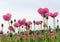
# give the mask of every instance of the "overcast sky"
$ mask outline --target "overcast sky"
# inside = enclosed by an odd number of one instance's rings
[[[7,22],[3,20],[2,15],[7,13],[11,13],[12,15],[12,19],[16,18],[18,20],[19,19],[26,18],[28,20],[32,20],[30,21],[35,20],[41,20],[42,18],[38,13],[38,11],[37,13],[38,8],[42,7],[43,8],[47,7],[47,9],[48,7],[50,11],[53,12],[57,11],[60,12],[60,0],[0,0],[0,24],[3,23],[7,25],[6,22],[7,24]],[[52,19],[50,17],[49,22],[49,23],[52,27],[51,23],[52,25]],[[60,19],[60,13],[56,18],[56,19]],[[5,27],[4,30],[7,30],[5,28],[7,27]]]

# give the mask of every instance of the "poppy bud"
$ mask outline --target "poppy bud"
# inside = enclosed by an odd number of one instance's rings
[[[33,22],[35,25],[35,20]]]
[[[14,19],[14,22],[16,22],[16,19]]]
[[[5,25],[1,24],[1,28],[2,27]]]
[[[13,22],[11,19],[10,23],[11,21],[11,26]]]
[[[45,18],[48,19],[48,17]]]

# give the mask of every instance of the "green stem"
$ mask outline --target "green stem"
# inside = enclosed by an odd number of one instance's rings
[[[3,28],[2,26],[2,30],[3,32]]]
[[[45,42],[49,42],[49,39],[47,33],[45,36]]]
[[[38,24],[38,29],[40,29],[39,26]]]
[[[40,30],[41,28],[40,33],[41,35],[42,31],[42,24],[40,24]]]
[[[28,42],[30,42],[30,37],[28,37]]]
[[[1,42],[1,33],[0,35],[0,42]]]
[[[45,22],[45,18],[43,16],[43,25]],[[45,30],[45,27],[44,28]]]
[[[41,25],[41,35],[42,33],[42,23]]]
[[[49,29],[48,24],[48,19],[46,19],[47,27],[47,31]]]
[[[11,38],[10,37],[10,42],[12,42]]]
[[[35,30],[35,23],[34,25],[34,32]]]
[[[19,42],[21,42],[20,37],[18,38],[19,40]]]
[[[42,31],[42,23],[40,27],[41,29]]]
[[[10,22],[8,20],[8,24],[10,27]]]
[[[28,42],[30,42],[30,35],[29,34],[30,30],[28,30]]]
[[[23,31],[24,29],[22,29],[22,33]],[[21,27],[23,28],[23,26]]]
[[[37,37],[34,38],[35,42],[39,42],[38,41]]]
[[[53,18],[53,26],[56,30],[55,25],[55,18]]]
[[[20,32],[20,27],[19,25],[18,31]]]

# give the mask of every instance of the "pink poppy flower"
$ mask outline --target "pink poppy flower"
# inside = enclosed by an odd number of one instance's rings
[[[42,23],[41,21],[35,21],[35,24],[38,25]]]
[[[38,36],[38,32],[36,32],[38,31],[34,32],[34,36]]]
[[[25,29],[28,30],[30,29],[30,25],[28,28],[27,25]]]
[[[54,39],[55,37],[53,32],[51,33],[49,34],[51,35],[49,35],[51,39]]]
[[[3,32],[4,31],[0,30],[0,34],[3,34]]]
[[[47,27],[47,24],[45,23],[44,22],[43,27]]]
[[[25,31],[24,30],[23,35],[27,35],[26,36],[29,34],[27,33],[29,32]]]
[[[13,26],[9,26],[8,28],[11,32],[13,30]]]
[[[1,35],[5,38],[7,37],[7,34],[5,34]]]
[[[17,34],[15,35],[17,39],[20,35],[18,34]]]
[[[19,21],[17,22],[21,24],[21,20],[17,20]]]
[[[22,22],[20,23],[25,24],[26,20],[25,18],[20,21]]]
[[[27,36],[26,35],[22,35],[22,40],[26,40]]]
[[[6,21],[9,21],[11,18],[11,14],[9,13],[5,14],[7,15],[3,15],[3,19]]]
[[[30,36],[32,39],[34,36],[33,32]]]
[[[53,14],[49,12],[44,15],[47,17],[51,15],[49,14]]]
[[[33,23],[30,21],[27,22],[28,26],[29,25]]]
[[[52,39],[56,38],[54,36],[54,35],[50,37]]]
[[[14,25],[14,27],[19,27],[20,25],[20,23],[16,22]]]
[[[43,14],[43,9],[41,8],[39,8],[38,11],[39,14]]]
[[[49,11],[49,9],[47,8],[39,8],[38,11],[39,14],[44,17],[46,13],[50,12]]]
[[[50,14],[51,17],[54,18],[58,15],[58,12],[54,12],[54,14]]]
[[[50,36],[53,36],[54,35],[53,31],[51,34],[50,32]]]
[[[44,8],[43,11],[44,14],[49,12],[49,9],[48,8]]]
[[[25,18],[21,20],[18,20],[18,23],[22,24],[21,25],[25,24],[26,20]]]

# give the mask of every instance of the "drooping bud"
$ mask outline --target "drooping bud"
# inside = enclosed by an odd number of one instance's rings
[[[10,23],[11,21],[11,26],[13,22],[11,19]]]
[[[35,25],[35,20],[33,22]]]
[[[14,19],[14,22],[16,22],[16,19]]]
[[[3,27],[4,26],[2,22],[1,27]]]

